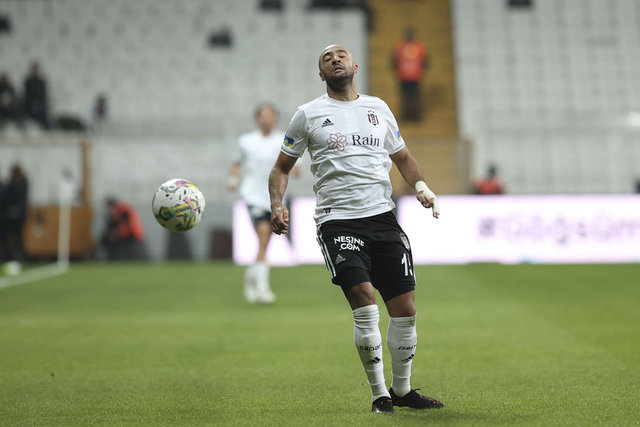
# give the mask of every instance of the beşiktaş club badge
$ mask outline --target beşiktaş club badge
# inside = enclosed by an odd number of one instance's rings
[[[379,121],[375,111],[371,110],[369,110],[367,115],[368,117],[369,122],[373,125],[376,126],[379,124]]]
[[[407,237],[404,233],[400,233],[400,237],[402,242],[407,250],[409,250],[411,249],[409,241]]]

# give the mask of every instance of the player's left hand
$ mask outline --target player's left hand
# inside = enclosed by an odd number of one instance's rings
[[[434,218],[439,218],[439,213],[440,213],[438,201],[436,196],[426,185],[422,180],[421,182],[416,185],[417,194],[416,196],[418,200],[419,200],[423,207],[428,208],[432,208]],[[423,185],[419,185],[420,183],[425,184]]]

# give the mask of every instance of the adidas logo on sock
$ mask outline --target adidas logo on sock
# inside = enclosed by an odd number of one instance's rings
[[[402,359],[402,362],[406,362],[405,363],[410,361],[414,358],[415,354],[411,354],[408,358]]]
[[[334,123],[328,118],[323,122],[322,127],[325,127],[334,125]]]

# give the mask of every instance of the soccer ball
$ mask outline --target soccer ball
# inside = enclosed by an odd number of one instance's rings
[[[199,188],[188,180],[178,178],[167,181],[160,186],[155,193],[152,202],[152,207],[153,213],[158,223],[168,230],[174,232],[182,232],[187,231],[193,228],[201,221],[205,208],[205,199]]]

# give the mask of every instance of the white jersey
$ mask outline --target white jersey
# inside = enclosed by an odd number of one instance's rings
[[[354,101],[339,101],[324,95],[298,108],[287,129],[281,151],[290,156],[299,157],[308,149],[311,160],[310,169],[314,176],[314,190],[316,194],[316,209],[314,218],[318,224],[335,219],[350,219],[368,217],[392,210],[396,206],[391,198],[392,188],[389,175],[392,163],[390,156],[403,148],[405,144],[400,134],[396,120],[386,103],[377,97],[361,95]]]
[[[258,129],[240,136],[238,142],[234,160],[241,163],[243,176],[239,190],[240,195],[247,205],[270,211],[271,207],[268,186],[268,181],[270,172],[274,165],[279,153],[284,136],[283,132],[275,129],[270,135],[265,137]]]

